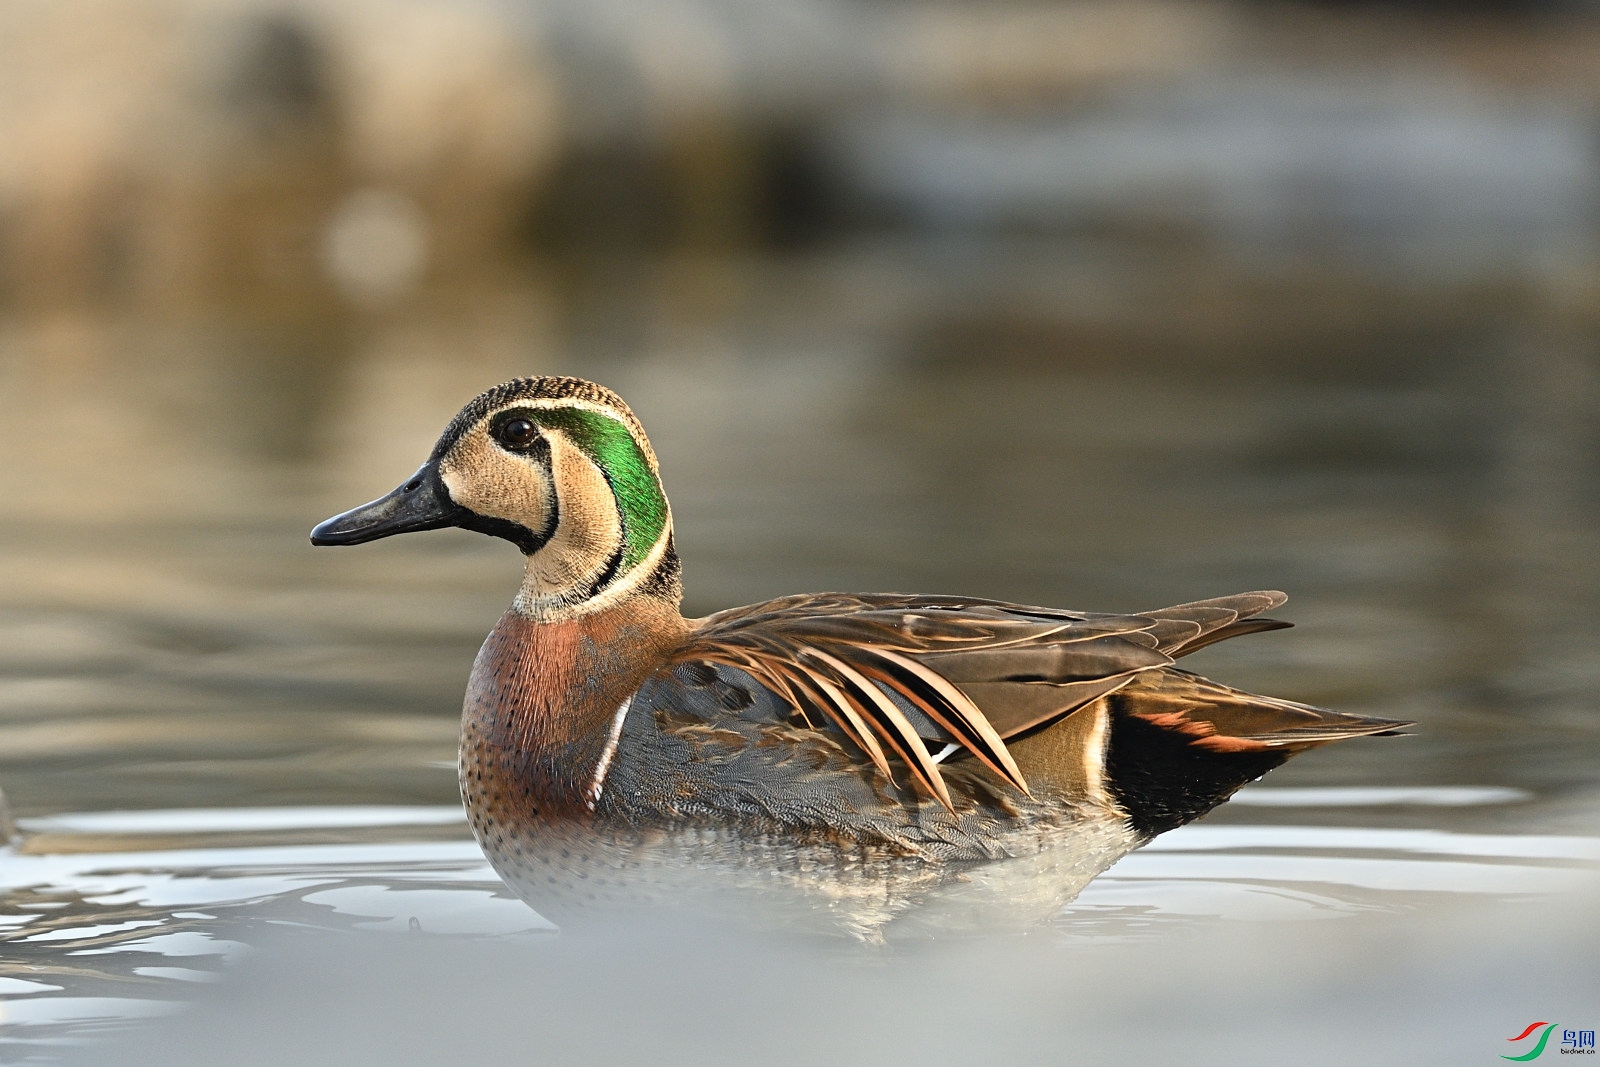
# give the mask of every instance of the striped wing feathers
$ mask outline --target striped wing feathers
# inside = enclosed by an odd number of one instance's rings
[[[1189,654],[1215,642],[1248,633],[1287,628],[1290,624],[1276,620],[1257,618],[1262,612],[1281,606],[1287,599],[1285,594],[1275,591],[1260,591],[1180,605],[1144,614],[1155,623],[1146,633],[1156,642],[1155,648],[1175,657]]]
[[[1160,687],[1141,687],[1127,710],[1132,716],[1190,737],[1190,743],[1196,747],[1222,753],[1280,747],[1293,751],[1354,737],[1393,733],[1413,723],[1336,712],[1281,699],[1243,692],[1184,671],[1175,671],[1163,678]]]
[[[892,777],[889,755],[894,754],[929,793],[952,809],[947,787],[928,746],[954,743],[1026,795],[1030,791],[1004,740],[1055,720],[1198,647],[1235,634],[1285,625],[1246,617],[1284,602],[1282,593],[1248,593],[1136,615],[1088,614],[965,598],[892,595],[821,594],[789,597],[722,613],[701,620],[690,642],[673,657],[672,665],[696,662],[719,664],[744,671],[790,704],[808,725],[831,724],[850,738],[885,776]]]

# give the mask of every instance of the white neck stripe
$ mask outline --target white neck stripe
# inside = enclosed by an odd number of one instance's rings
[[[606,744],[597,766],[595,777],[588,790],[589,796],[587,803],[590,812],[594,810],[602,792],[605,779],[619,744],[622,726],[631,704],[632,694],[620,706],[611,723]]]

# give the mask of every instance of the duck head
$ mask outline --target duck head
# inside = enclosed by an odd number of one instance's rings
[[[447,426],[429,457],[411,478],[387,495],[320,523],[310,534],[313,545],[355,545],[400,533],[457,527],[505,538],[525,553],[525,577],[513,609],[539,620],[566,618],[597,610],[635,593],[678,601],[681,597],[680,568],[673,545],[670,509],[660,483],[657,459],[639,422],[625,403],[607,388],[576,378],[540,377],[513,380],[485,392],[468,403]]]

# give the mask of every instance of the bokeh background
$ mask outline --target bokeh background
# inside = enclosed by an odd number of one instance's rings
[[[836,588],[951,592],[1101,610],[1134,610],[1249,588],[1286,588],[1297,630],[1217,647],[1194,666],[1226,681],[1351,711],[1421,721],[1415,738],[1345,744],[1275,771],[1272,785],[1486,789],[1506,802],[1247,812],[1250,821],[1572,837],[1596,834],[1600,776],[1600,6],[1588,1],[1295,3],[1272,0],[376,0],[7,0],[0,26],[0,784],[25,831],[20,856],[131,849],[127,833],[48,833],[68,813],[371,805],[450,807],[459,695],[475,648],[514,590],[518,558],[510,546],[453,530],[338,551],[309,549],[309,526],[403,481],[461,402],[514,374],[579,373],[620,390],[652,433],[674,508],[692,615],[787,592]],[[114,999],[124,987],[70,963],[105,901],[64,875],[45,892],[12,865],[13,970]],[[9,1018],[68,1035],[81,1017],[17,1007],[37,991],[10,987]],[[52,906],[78,917],[40,944],[36,920]],[[1592,911],[1560,935],[1594,940]]]

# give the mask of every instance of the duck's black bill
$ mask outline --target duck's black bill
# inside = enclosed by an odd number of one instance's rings
[[[310,541],[315,546],[339,546],[360,544],[397,534],[458,526],[470,514],[451,500],[432,463],[425,465],[408,481],[386,496],[326,520],[311,530]]]

